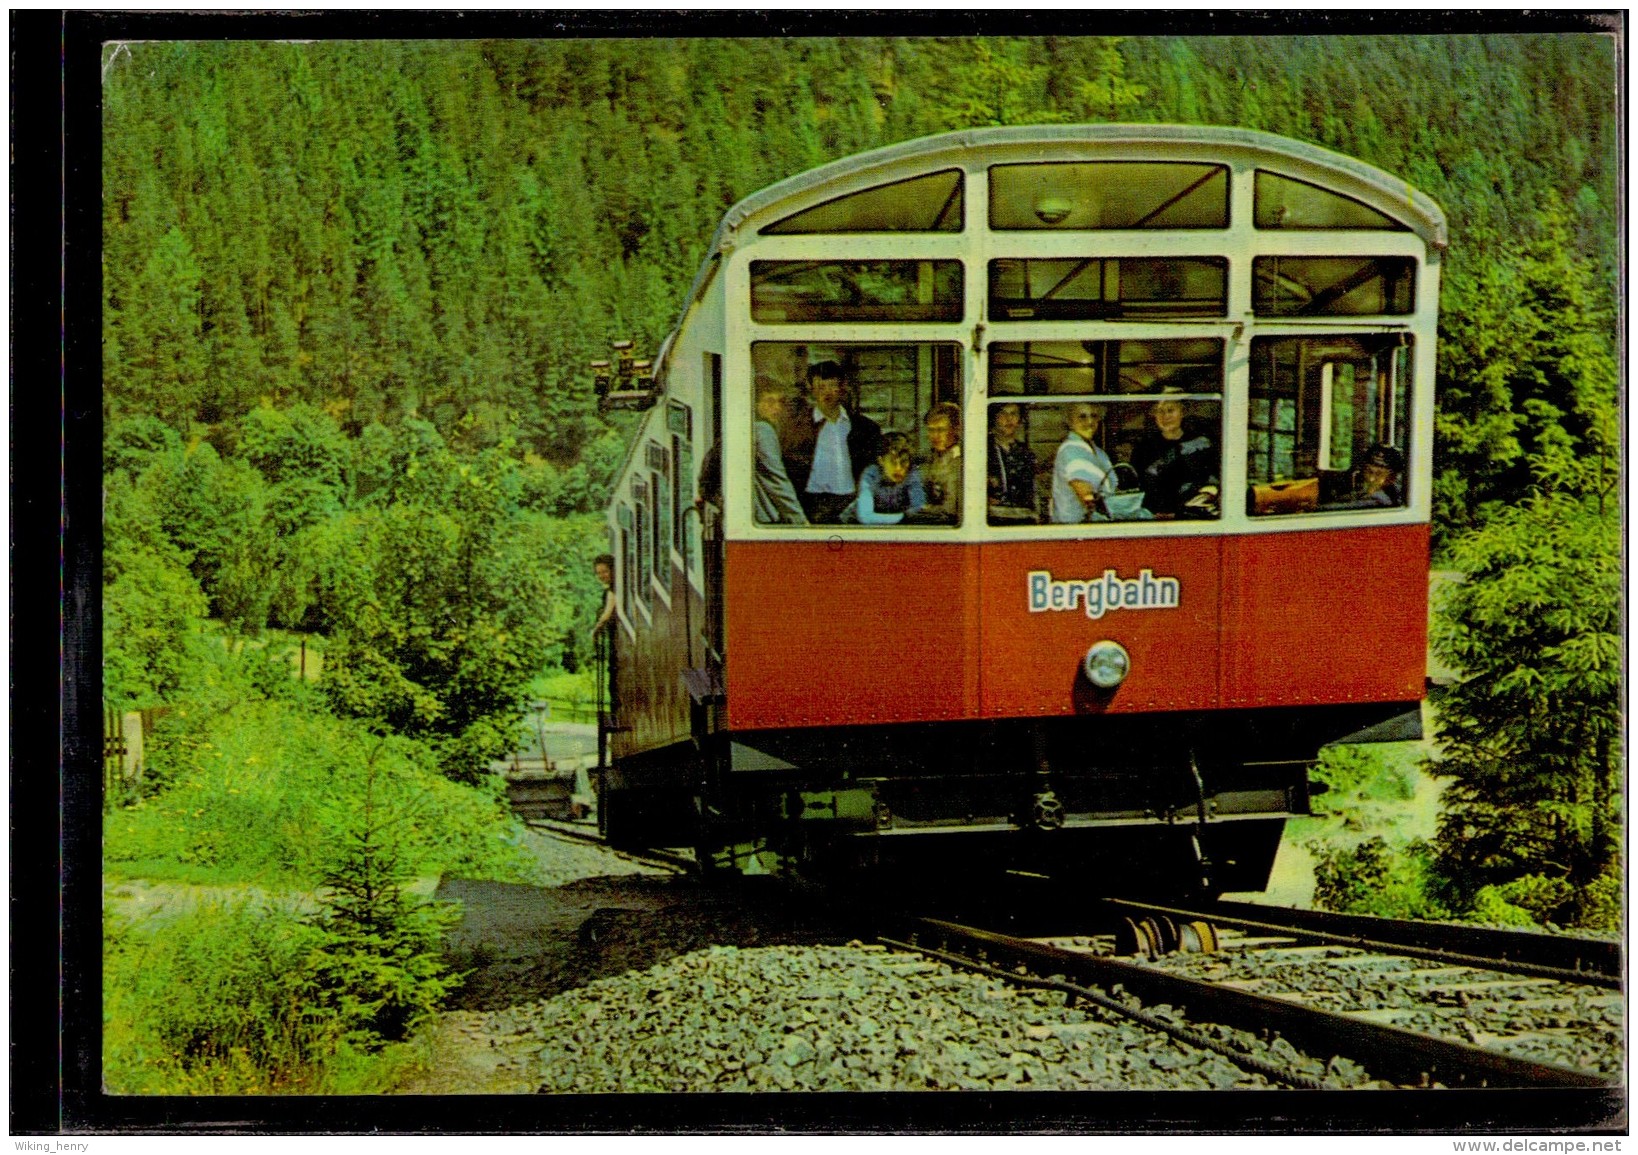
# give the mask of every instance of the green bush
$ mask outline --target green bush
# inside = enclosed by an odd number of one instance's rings
[[[1618,931],[1622,929],[1624,909],[1624,877],[1620,866],[1616,865],[1596,879],[1577,895],[1577,909],[1573,922],[1574,926],[1585,929]]]
[[[433,1009],[454,980],[446,976],[438,953],[440,931],[449,916],[395,896],[393,907],[379,922],[374,944],[291,900],[208,898],[135,926],[105,916],[103,1085],[112,1094],[187,1094],[362,1093],[387,1089],[407,1055],[392,1045]]]
[[[1316,854],[1316,904],[1324,910],[1402,918],[1442,918],[1448,914],[1438,894],[1437,878],[1432,869],[1432,849],[1424,839],[1393,847],[1381,836],[1374,836],[1352,848],[1320,848]]]
[[[1491,925],[1524,928],[1537,926],[1537,921],[1529,910],[1509,900],[1502,886],[1485,886],[1475,893],[1470,909],[1464,913],[1467,920]]]
[[[1322,750],[1321,758],[1313,772],[1313,777],[1329,786],[1328,792],[1317,799],[1316,810],[1326,813],[1346,812],[1359,801],[1390,802],[1412,800],[1416,791],[1415,769],[1404,763],[1400,745],[1330,745]]]
[[[396,837],[405,868],[419,876],[450,872],[502,880],[529,881],[533,866],[523,845],[521,826],[505,812],[497,780],[473,787],[454,784],[439,774],[430,753],[419,742],[371,735],[362,726],[277,701],[241,701],[217,712],[178,709],[159,722],[148,751],[157,774],[170,784],[157,795],[111,813],[105,823],[105,862],[119,871],[163,877],[200,877],[196,868],[208,867],[216,880],[311,886],[323,875],[331,846],[339,842],[360,806],[368,764],[378,765],[380,802],[399,816]]]
[[[1476,921],[1505,925],[1536,926],[1550,924],[1589,929],[1615,930],[1621,927],[1622,880],[1618,871],[1611,870],[1585,888],[1578,889],[1564,877],[1539,874],[1525,875],[1501,884],[1483,886],[1475,893],[1468,917]]]

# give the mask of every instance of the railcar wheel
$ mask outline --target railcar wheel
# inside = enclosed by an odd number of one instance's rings
[[[1220,944],[1216,929],[1208,922],[1195,920],[1183,924],[1179,929],[1181,950],[1187,953],[1217,953]]]
[[[1149,919],[1140,921],[1129,918],[1123,918],[1117,927],[1115,951],[1118,956],[1136,956],[1141,955],[1152,961],[1156,959],[1160,953],[1154,933],[1150,930]]]

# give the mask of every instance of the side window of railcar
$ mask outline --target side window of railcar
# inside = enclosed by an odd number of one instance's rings
[[[1215,338],[998,343],[990,346],[987,454],[988,522],[993,525],[1069,524],[1137,520],[1216,519],[1219,515],[1220,459],[1224,344]]]
[[[634,622],[634,609],[635,563],[632,546],[634,519],[631,507],[623,503],[618,507],[619,537],[620,552],[618,558],[619,571],[617,577],[622,610],[627,621]]]
[[[685,571],[688,567],[689,538],[686,522],[686,514],[693,502],[692,484],[693,472],[691,438],[692,434],[692,410],[684,403],[673,399],[668,402],[667,421],[671,439],[672,547],[682,559]]]
[[[1255,338],[1251,344],[1248,428],[1248,513],[1253,516],[1403,507],[1406,501],[1406,468],[1411,397],[1412,340],[1407,334]]]
[[[648,483],[636,480],[631,487],[636,508],[635,546],[636,562],[636,588],[634,600],[648,610],[651,574],[652,518]]]
[[[650,480],[654,503],[653,530],[653,562],[655,576],[661,587],[670,592],[670,568],[669,555],[672,533],[671,527],[672,507],[670,488],[670,452],[660,444],[649,442],[647,448],[647,461],[651,471]]]
[[[931,527],[959,525],[961,518],[964,415],[961,400],[961,348],[953,343],[822,344],[802,342],[758,342],[752,345],[752,455],[744,494],[759,525],[834,525],[867,531],[873,527]]]

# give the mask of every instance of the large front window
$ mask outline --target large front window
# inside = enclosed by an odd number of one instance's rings
[[[1259,169],[1255,175],[1254,222],[1258,229],[1327,230],[1335,229],[1409,231],[1404,224],[1357,200],[1307,182]]]
[[[786,217],[761,229],[764,234],[803,234],[894,232],[958,232],[962,230],[963,182],[961,170],[949,169],[855,192],[825,202]]]
[[[1000,259],[989,262],[989,318],[996,320],[1045,319],[1138,319],[1224,316],[1227,297],[1227,262],[1225,258],[1072,258]]]
[[[856,343],[758,342],[752,345],[753,385],[750,497],[754,521],[761,525],[832,525],[865,529],[883,526],[953,526],[961,521],[964,417],[960,346],[954,343]]]
[[[1118,521],[1218,518],[1224,342],[1214,338],[1196,339],[1000,342],[990,347],[987,465],[988,519],[991,525],[1069,524]]]
[[[1407,334],[1256,338],[1251,344],[1248,426],[1248,513],[1254,516],[1404,506],[1411,396],[1412,339]]]

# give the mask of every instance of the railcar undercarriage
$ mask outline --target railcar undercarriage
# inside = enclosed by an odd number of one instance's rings
[[[1418,737],[1417,703],[1380,704],[1134,716],[761,731],[717,735],[618,760],[604,771],[599,807],[604,833],[616,845],[693,845],[706,871],[760,873],[869,871],[902,878],[923,875],[943,880],[998,870],[1075,875],[1112,894],[1169,894],[1263,890],[1287,817],[1310,813],[1308,772],[1323,745],[1337,740],[1378,741]]]

